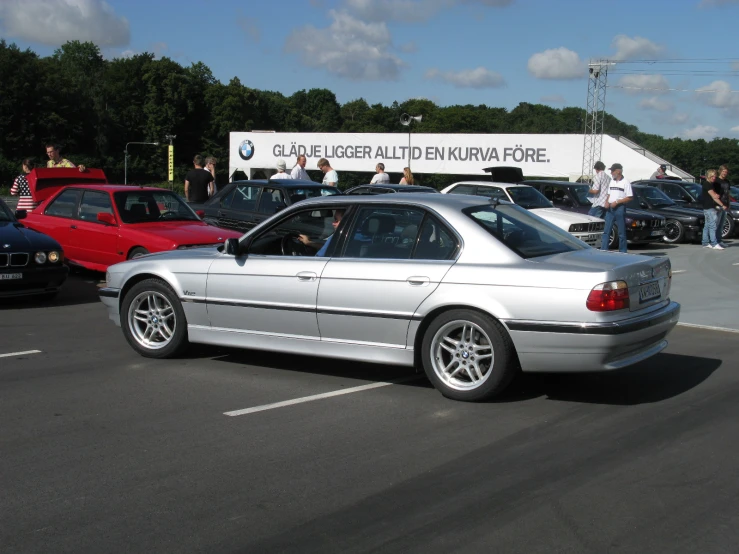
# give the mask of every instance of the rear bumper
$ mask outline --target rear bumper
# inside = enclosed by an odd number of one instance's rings
[[[43,294],[57,291],[67,278],[70,269],[65,265],[55,265],[57,266],[37,267],[33,267],[29,266],[16,268],[3,268],[2,273],[19,273],[23,275],[22,279],[0,280],[0,298],[9,298]]]
[[[655,355],[667,346],[665,338],[678,322],[680,311],[680,304],[672,302],[660,309],[645,315],[611,323],[585,324],[566,322],[504,321],[516,348],[523,371],[540,372],[573,372],[613,370],[631,365]]]

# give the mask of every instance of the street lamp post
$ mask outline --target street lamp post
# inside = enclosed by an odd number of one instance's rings
[[[129,155],[128,152],[128,147],[130,144],[147,145],[152,145],[157,146],[161,143],[157,142],[126,142],[124,153],[125,153],[124,160],[124,184],[127,184],[127,164]]]
[[[411,170],[411,129],[410,125],[412,121],[416,121],[420,123],[422,120],[422,115],[412,116],[406,113],[401,115],[400,120],[401,124],[408,127],[408,169]]]

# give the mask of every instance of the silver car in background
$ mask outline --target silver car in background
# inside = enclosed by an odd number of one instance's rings
[[[474,402],[502,392],[517,371],[558,372],[610,370],[625,367],[650,357],[666,347],[666,336],[678,321],[679,305],[670,301],[671,269],[669,259],[597,251],[550,223],[509,202],[462,195],[406,194],[374,196],[339,196],[307,200],[283,210],[238,239],[229,239],[223,246],[153,254],[110,267],[100,297],[131,346],[143,356],[162,358],[179,355],[189,342],[422,367],[436,388],[447,397]]]

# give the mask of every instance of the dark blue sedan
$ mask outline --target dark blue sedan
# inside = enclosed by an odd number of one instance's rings
[[[26,218],[26,210],[19,210],[14,214],[4,202],[0,199],[0,298],[36,295],[49,299],[55,296],[68,275],[68,267],[63,263],[64,257],[61,247],[57,241],[46,235],[25,227],[17,220]]]

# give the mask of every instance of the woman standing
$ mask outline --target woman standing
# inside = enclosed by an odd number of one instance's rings
[[[405,167],[403,171],[403,176],[399,183],[399,184],[412,185],[414,184],[414,178],[409,167]]]
[[[22,167],[23,173],[16,177],[10,191],[11,195],[16,195],[20,197],[16,209],[21,210],[31,211],[37,207],[37,205],[32,196],[30,190],[30,186],[26,177],[35,166],[34,162],[30,159],[25,159],[22,163]]]

